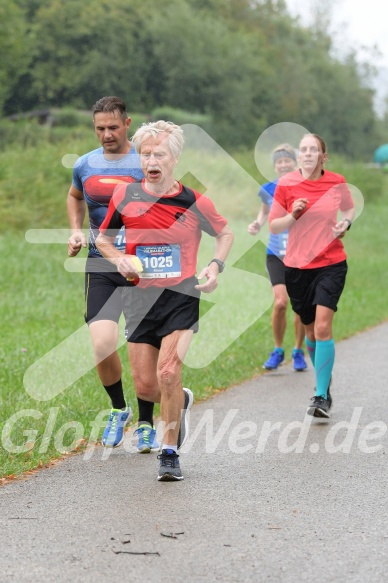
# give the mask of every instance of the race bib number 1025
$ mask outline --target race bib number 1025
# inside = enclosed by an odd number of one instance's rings
[[[136,246],[136,255],[141,260],[143,267],[143,272],[138,276],[141,278],[162,278],[181,277],[181,266],[180,245],[159,244],[161,245],[152,245]]]

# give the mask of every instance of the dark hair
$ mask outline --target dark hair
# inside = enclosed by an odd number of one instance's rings
[[[126,109],[126,105],[124,101],[118,97],[114,96],[105,96],[97,101],[92,108],[93,119],[96,113],[113,113],[117,110],[122,120],[125,121],[128,117]]]

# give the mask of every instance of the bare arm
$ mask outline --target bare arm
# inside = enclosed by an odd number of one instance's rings
[[[257,216],[257,219],[250,224],[248,226],[248,232],[252,235],[256,235],[260,230],[263,226],[268,218],[268,217],[270,210],[270,206],[264,203],[262,203],[261,207]]]
[[[136,256],[128,255],[117,249],[114,244],[115,238],[100,233],[96,240],[96,245],[102,256],[116,266],[119,273],[127,279],[133,279],[139,276],[139,271],[136,266],[140,263]]]
[[[234,240],[234,235],[227,224],[215,238],[215,251],[213,257],[214,259],[218,259],[225,262]],[[200,280],[206,277],[207,281],[203,284],[198,284],[195,288],[206,293],[210,293],[215,290],[218,285],[217,279],[219,272],[218,264],[214,262],[203,268],[197,278]]]
[[[81,249],[87,245],[86,238],[82,231],[82,228],[86,210],[86,204],[82,192],[80,191],[72,184],[69,190],[67,200],[67,207],[71,231],[71,235],[68,241],[68,255],[72,257],[77,255]]]
[[[353,207],[349,209],[342,212],[341,220],[337,223],[333,229],[334,235],[339,238],[343,238],[346,232],[350,227],[352,223],[355,216],[355,208]]]
[[[294,201],[291,212],[284,215],[284,216],[277,218],[271,220],[269,225],[271,233],[277,234],[281,233],[289,229],[307,208],[308,201],[305,197]]]

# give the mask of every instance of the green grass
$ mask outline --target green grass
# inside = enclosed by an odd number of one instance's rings
[[[0,313],[1,329],[0,360],[0,458],[1,476],[17,475],[61,456],[63,452],[90,438],[92,424],[100,412],[110,407],[93,366],[89,336],[83,321],[83,273],[67,271],[65,236],[56,244],[33,244],[26,241],[24,228],[66,227],[65,197],[72,173],[64,168],[57,174],[51,167],[66,151],[65,144],[43,148],[33,153],[29,150],[24,154],[25,165],[17,172],[18,157],[15,152],[7,152],[8,163],[0,174],[1,209],[8,217],[0,238],[0,270],[2,277]],[[236,237],[227,268],[220,278],[220,285],[215,293],[204,297],[201,303],[202,322],[199,334],[195,336],[183,370],[184,385],[193,388],[196,400],[205,399],[213,393],[262,373],[262,364],[273,347],[270,319],[272,294],[265,272],[265,246],[267,231],[262,232],[260,240],[247,234],[246,227],[259,209],[253,177],[239,175],[220,165],[216,176],[200,161],[193,163],[198,172],[191,179],[204,187],[231,221]],[[388,286],[388,260],[385,250],[388,209],[380,197],[368,203],[344,240],[348,254],[349,270],[347,283],[334,322],[334,336],[337,341],[388,319],[388,307],[385,290]],[[124,367],[123,378],[127,396],[132,404],[136,404],[124,339],[119,350]],[[212,253],[213,240],[204,235],[199,260],[200,266],[207,262]],[[289,309],[285,346],[288,359],[293,346],[292,314]],[[49,393],[62,383],[65,387],[49,400],[42,400],[45,391]],[[84,141],[75,144],[72,152],[81,152]],[[15,196],[12,195],[11,177],[15,178]],[[39,387],[45,389],[40,396],[36,393]],[[20,212],[24,219],[12,218]],[[246,168],[252,162],[246,158]]]

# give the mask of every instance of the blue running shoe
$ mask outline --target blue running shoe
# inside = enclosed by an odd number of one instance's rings
[[[133,417],[133,413],[129,405],[125,410],[117,409],[112,409],[107,425],[103,433],[102,442],[105,447],[116,447],[123,443],[125,426],[130,423]]]
[[[269,370],[273,370],[277,369],[280,364],[284,361],[284,352],[285,351],[276,349],[270,354],[270,358],[264,363],[263,368]]]
[[[134,436],[137,435],[138,437],[137,451],[140,453],[149,453],[152,451],[157,451],[161,448],[156,438],[156,429],[147,422],[142,422],[139,426],[134,432]]]
[[[292,355],[293,363],[293,367],[295,371],[299,372],[304,370],[307,369],[307,365],[305,360],[304,353],[302,349],[294,349]]]

